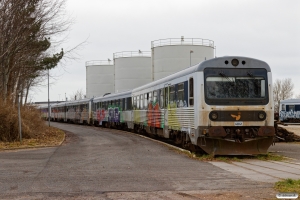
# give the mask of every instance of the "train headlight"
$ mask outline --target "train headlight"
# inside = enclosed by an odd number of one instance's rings
[[[236,59],[233,59],[231,62],[231,63],[233,66],[237,66],[239,63],[240,62]]]
[[[217,120],[218,118],[218,113],[216,112],[211,112],[210,115],[210,119],[213,120]]]
[[[259,120],[264,120],[266,118],[266,114],[263,112],[259,112],[258,115]]]

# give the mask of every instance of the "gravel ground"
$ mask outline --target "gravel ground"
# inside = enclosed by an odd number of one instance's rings
[[[277,125],[279,126],[291,132],[292,132],[297,135],[300,136],[300,125]]]

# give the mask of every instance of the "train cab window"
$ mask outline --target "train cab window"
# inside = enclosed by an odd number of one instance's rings
[[[285,108],[285,104],[282,104],[282,106],[281,110],[283,111],[287,110]]]
[[[162,88],[160,91],[160,108],[163,108],[164,106],[164,93]]]
[[[178,90],[177,93],[177,107],[184,107],[184,83],[180,83],[179,85],[178,83],[177,90]]]
[[[143,95],[142,93],[140,96],[140,108],[142,109],[147,107],[144,107],[143,96]]]
[[[153,102],[156,103],[157,103],[157,91],[154,91],[153,94]]]
[[[137,104],[135,105],[137,105],[137,109],[140,109],[140,103],[139,96],[135,97],[138,98],[136,100]]]
[[[189,81],[189,105],[192,106],[194,105],[194,83],[193,78],[190,78]]]
[[[147,109],[148,107],[148,93],[144,94],[144,108]]]
[[[172,104],[176,102],[175,95],[175,86],[173,85],[169,87],[170,94],[169,95],[170,101],[169,99],[170,103],[171,104]]]

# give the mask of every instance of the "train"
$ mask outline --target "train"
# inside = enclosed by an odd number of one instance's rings
[[[300,99],[289,99],[285,100],[281,100],[279,106],[279,120],[282,122],[296,123],[300,123]]]
[[[69,101],[51,105],[48,113],[48,106],[40,106],[41,116],[45,119],[50,118],[55,121],[85,124],[127,130],[169,140],[182,147],[194,151],[200,150],[212,155],[249,155],[266,154],[268,149],[272,145],[275,134],[274,121],[274,105],[272,91],[272,75],[270,66],[265,62],[257,59],[239,56],[225,56],[207,60],[163,78],[127,91],[97,97],[74,101]]]

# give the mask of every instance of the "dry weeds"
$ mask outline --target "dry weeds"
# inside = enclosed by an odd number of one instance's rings
[[[21,117],[22,143],[20,142],[18,110],[17,106],[10,102],[3,102],[0,97],[0,150],[7,149],[26,148],[31,147],[54,146],[61,144],[65,137],[65,133],[56,128],[52,127],[48,127],[45,122],[41,118],[41,113],[37,110],[35,106],[29,105],[23,105],[21,108]]]

